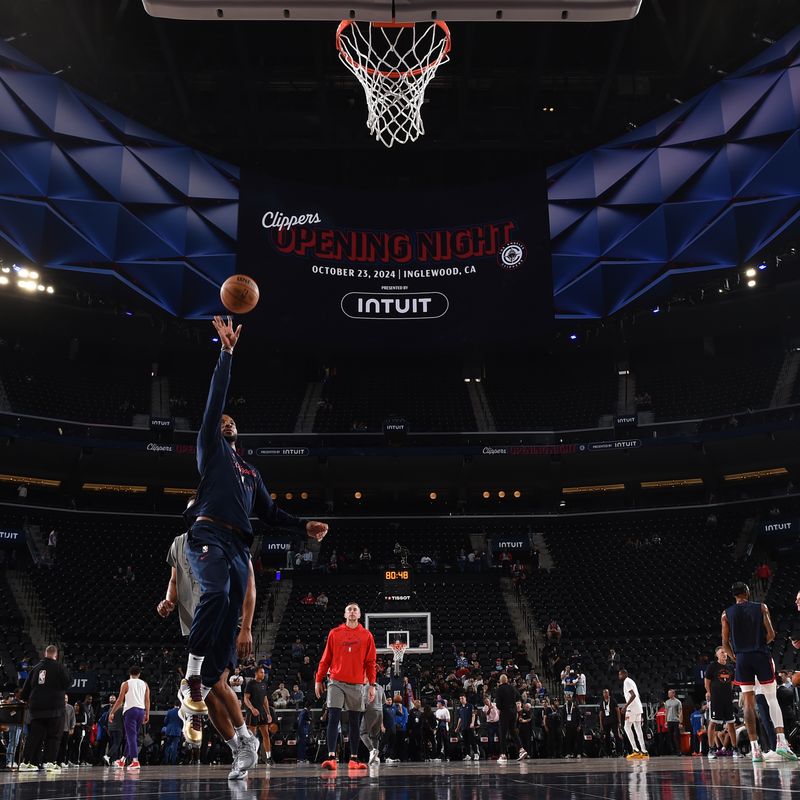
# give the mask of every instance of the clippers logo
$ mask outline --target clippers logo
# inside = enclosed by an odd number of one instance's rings
[[[517,241],[511,241],[504,245],[500,250],[498,254],[498,262],[499,266],[506,270],[516,270],[525,262],[527,253],[525,245]]]
[[[350,292],[341,299],[341,307],[344,314],[353,319],[390,320],[425,319],[436,319],[445,315],[449,308],[449,299],[441,292],[415,293],[372,293]]]

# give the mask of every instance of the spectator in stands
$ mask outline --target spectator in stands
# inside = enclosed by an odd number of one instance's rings
[[[704,715],[707,710],[707,704],[704,700],[700,708],[695,708],[690,717],[691,733],[691,752],[693,756],[699,756],[704,754],[707,749],[705,745],[704,726]]]
[[[670,741],[671,755],[681,755],[681,732],[683,716],[683,710],[681,701],[676,697],[676,693],[673,688],[668,691],[668,698],[665,702],[666,718]]]
[[[541,557],[540,552],[538,548],[534,547],[531,557],[531,568],[533,572],[537,572],[540,568],[540,561]]]
[[[534,683],[535,697],[538,701],[542,702],[547,696],[547,689],[538,678]]]
[[[132,565],[128,565],[127,569],[124,576],[124,582],[129,585],[135,583],[135,574]]]
[[[337,551],[335,549],[331,552],[328,564],[328,572],[334,574],[338,572],[339,564],[339,560],[337,555]]]
[[[499,710],[496,704],[486,695],[484,700],[483,711],[486,721],[488,736],[488,748],[491,753],[495,750],[495,742],[499,742],[499,721],[500,717]]]
[[[328,597],[323,589],[319,594],[316,599],[316,606],[323,610],[327,610],[328,601]]]
[[[612,647],[606,660],[607,668],[607,672],[611,675],[616,676],[619,670],[620,660],[620,655]]]
[[[360,568],[362,572],[370,572],[372,565],[372,557],[367,547],[364,547],[359,557]]]
[[[265,675],[264,680],[269,683],[271,673],[272,663],[271,654],[268,653],[258,660],[258,666],[264,670]]]
[[[559,643],[562,635],[562,631],[560,626],[556,620],[551,620],[548,626],[546,634],[547,640],[552,643]]]
[[[303,661],[298,670],[297,675],[300,687],[304,693],[309,693],[312,687],[315,669],[311,663],[309,656],[304,656]]]
[[[28,486],[25,484],[20,484],[17,488],[18,499],[23,502],[27,501],[28,493]]]
[[[309,591],[305,596],[301,597],[300,604],[306,606],[312,606],[316,604],[316,599],[313,594]]]
[[[408,676],[404,674],[402,681],[402,687],[401,691],[402,701],[406,707],[410,709],[413,705],[415,697],[413,687]]]
[[[291,646],[291,661],[300,661],[304,657],[305,653],[305,647],[300,637],[296,637],[295,641]]]
[[[578,679],[574,668],[569,665],[567,665],[560,675],[565,699],[572,697],[576,692]]]
[[[273,706],[276,708],[287,708],[290,697],[290,694],[282,681],[272,695]]]
[[[772,575],[772,571],[769,564],[765,561],[758,565],[755,571],[756,585],[757,591],[762,597],[765,596]]]
[[[303,707],[305,699],[304,692],[300,688],[298,684],[294,684],[290,697],[291,702],[294,707],[298,710]]]
[[[463,669],[469,669],[469,664],[466,655],[465,651],[461,650],[456,657],[455,662],[456,671]]]
[[[586,675],[582,672],[577,672],[576,688],[576,700],[578,704],[585,704],[587,696],[587,682]]]
[[[50,563],[53,564],[55,562],[55,558],[58,538],[56,529],[55,528],[50,531],[48,538],[48,558]]]
[[[457,568],[460,573],[464,573],[466,568],[467,560],[467,556],[465,550],[462,548],[459,552],[456,562],[457,562]]]
[[[301,555],[301,566],[304,571],[309,571],[312,569],[314,560],[314,553],[310,549],[304,548]]]
[[[83,765],[87,763],[89,748],[90,728],[87,715],[81,703],[75,703],[73,707],[73,711],[75,718],[75,725],[73,731],[70,735],[67,752],[68,764],[73,765]]]
[[[498,561],[499,565],[504,573],[508,573],[510,571],[513,559],[511,553],[507,551],[502,551],[499,556]]]
[[[240,707],[242,703],[242,698],[244,679],[241,673],[241,668],[237,665],[227,681],[236,695]]]
[[[582,725],[583,719],[578,705],[572,696],[566,694],[564,704],[561,708],[562,714],[562,722],[565,735],[565,758],[580,758],[582,754],[582,748],[583,734]]]
[[[20,688],[25,683],[28,677],[30,666],[30,660],[24,657],[17,666],[17,681]]]
[[[429,555],[425,554],[420,558],[419,567],[419,571],[427,573],[434,572],[435,564],[433,560]]]

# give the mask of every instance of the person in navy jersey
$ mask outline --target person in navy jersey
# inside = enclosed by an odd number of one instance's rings
[[[242,458],[236,451],[237,429],[234,419],[223,413],[230,379],[233,352],[241,333],[241,324],[234,330],[230,316],[225,321],[217,315],[212,322],[221,343],[221,352],[213,374],[207,402],[197,441],[197,464],[201,477],[194,504],[186,510],[189,531],[186,552],[192,573],[200,586],[200,600],[196,607],[189,636],[189,654],[186,674],[179,691],[183,714],[193,716],[193,725],[202,725],[201,716],[207,713],[205,698],[227,667],[235,664],[237,626],[248,582],[249,548],[254,538],[249,517],[254,512],[266,525],[296,530],[320,542],[329,529],[326,523],[302,520],[280,509],[273,501],[257,469]]]
[[[752,761],[797,761],[796,757],[789,747],[784,734],[783,717],[777,700],[774,663],[770,654],[769,646],[776,638],[768,607],[764,604],[750,601],[750,589],[744,582],[737,582],[730,588],[736,602],[722,613],[722,646],[727,654],[735,661],[735,684],[740,687],[744,713],[744,719],[750,741]],[[777,742],[776,750],[762,754],[757,738],[755,692],[757,683],[768,704],[770,717],[775,727]]]

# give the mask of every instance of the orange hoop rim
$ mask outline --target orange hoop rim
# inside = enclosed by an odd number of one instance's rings
[[[396,652],[403,653],[407,649],[408,645],[401,642],[391,643],[390,647]]]
[[[347,28],[356,24],[360,20],[352,19],[345,19],[339,24],[336,34],[336,48],[340,55],[348,64],[352,68],[357,71],[362,71],[371,76],[378,74],[385,78],[392,79],[398,79],[406,77],[417,77],[432,69],[436,69],[444,58],[451,50],[451,34],[448,25],[442,20],[435,20],[431,23],[440,29],[445,37],[445,46],[439,56],[430,63],[414,70],[404,71],[386,71],[364,66],[358,63],[342,48],[341,41],[342,34]],[[411,22],[398,22],[393,20],[388,22],[376,21],[369,21],[370,26],[378,28],[412,28],[419,23]]]

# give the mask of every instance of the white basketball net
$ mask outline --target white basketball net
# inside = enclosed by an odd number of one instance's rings
[[[367,127],[373,136],[387,147],[415,141],[425,132],[421,114],[425,90],[435,75],[439,66],[449,61],[450,33],[446,24],[440,20],[427,24],[401,23],[358,23],[352,20],[344,20],[337,31],[337,47],[340,59],[356,77],[364,90],[368,110]]]

